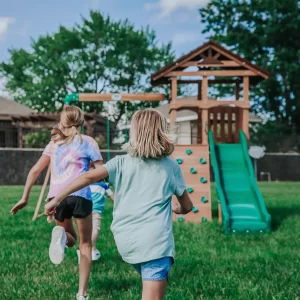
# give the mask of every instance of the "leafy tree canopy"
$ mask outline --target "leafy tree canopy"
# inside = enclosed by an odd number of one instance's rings
[[[89,18],[82,18],[82,22],[69,29],[61,26],[58,32],[42,36],[32,42],[30,52],[23,49],[9,49],[10,59],[0,64],[0,73],[7,81],[6,88],[15,100],[28,106],[38,111],[52,112],[62,108],[65,95],[71,92],[89,92],[93,93],[126,92],[130,93],[141,92],[149,92],[153,90],[150,84],[150,75],[158,69],[173,61],[175,57],[170,43],[164,44],[158,43],[155,32],[147,28],[137,30],[128,20],[116,22],[96,11],[91,11]],[[114,117],[118,122],[127,109],[129,115],[138,108],[151,106],[156,104],[146,102],[125,104],[121,102],[117,104]],[[103,110],[103,103],[85,104],[85,111],[99,112]]]
[[[252,108],[256,113],[268,114],[280,123],[287,124],[292,124],[295,129],[300,132],[300,43],[299,35],[300,29],[300,0],[287,0],[283,1],[269,0],[210,0],[208,4],[200,11],[204,28],[203,33],[207,34],[213,39],[221,43],[260,66],[269,70],[272,74],[268,80],[263,82],[257,87],[252,90],[251,99],[254,103]]]

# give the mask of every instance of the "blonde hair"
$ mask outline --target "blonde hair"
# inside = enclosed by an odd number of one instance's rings
[[[56,127],[55,125],[51,131],[51,139],[54,143],[64,140],[66,138],[58,127],[58,125],[56,125]]]
[[[84,123],[84,115],[83,111],[79,108],[75,106],[66,106],[62,112],[60,118],[59,130],[61,131],[62,135],[59,136],[63,138],[63,139],[61,143],[68,144],[69,144],[73,141],[77,134],[79,136],[81,144],[82,142],[82,137],[80,132],[81,128],[81,127]]]
[[[156,110],[152,109],[144,109],[136,112],[133,116],[131,121],[130,138],[129,142],[122,147],[132,156],[147,158],[160,158],[171,155],[174,150],[175,140],[175,135],[168,132],[168,126],[166,118],[162,114]]]

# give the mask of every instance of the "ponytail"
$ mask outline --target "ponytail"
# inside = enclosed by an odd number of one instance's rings
[[[65,138],[63,142],[63,143],[68,145],[68,144],[72,143],[75,137],[79,135],[80,143],[82,143],[82,136],[80,132],[80,127],[77,127],[76,129],[75,125],[74,125],[69,128],[67,128],[65,129],[63,135],[64,133]]]
[[[61,114],[60,121],[61,126],[60,131],[61,131],[63,136],[62,143],[63,144],[68,144],[72,143],[75,137],[79,135],[80,143],[83,141],[81,133],[80,134],[81,127],[84,123],[84,114],[81,109],[75,106],[66,106],[68,107],[64,107],[64,109]]]

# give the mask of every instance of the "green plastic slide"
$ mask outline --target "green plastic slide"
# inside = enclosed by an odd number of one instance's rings
[[[271,232],[271,218],[267,211],[263,197],[257,185],[252,163],[248,153],[248,145],[246,137],[243,131],[240,131],[240,143],[236,144],[215,144],[212,132],[210,130],[208,134],[210,149],[211,161],[214,171],[217,195],[222,208],[222,214],[223,226],[225,233]]]

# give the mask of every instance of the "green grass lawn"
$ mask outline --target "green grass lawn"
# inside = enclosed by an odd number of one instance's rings
[[[272,216],[273,233],[268,235],[240,236],[225,236],[216,222],[199,225],[187,224],[173,224],[177,251],[176,262],[172,269],[169,288],[165,299],[181,300],[186,299],[300,299],[300,189],[298,183],[261,183],[260,187],[266,201],[268,210]],[[14,217],[9,214],[9,210],[21,195],[22,187],[0,187],[1,202],[0,211],[0,299],[74,299],[77,290],[78,268],[75,249],[67,249],[65,261],[59,266],[52,265],[48,257],[48,249],[52,227],[43,217],[35,222],[31,220],[40,189],[34,188],[29,206]],[[105,215],[98,247],[102,254],[101,260],[93,264],[90,286],[91,299],[140,299],[141,291],[141,283],[139,277],[130,266],[123,262],[118,253],[110,229],[112,207],[109,202]],[[214,215],[216,215],[216,203],[214,203]]]

